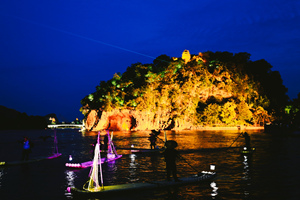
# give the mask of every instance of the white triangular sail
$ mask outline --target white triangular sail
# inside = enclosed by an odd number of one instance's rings
[[[99,171],[101,175],[101,184],[103,187],[103,183],[102,170],[101,164],[100,165],[97,163],[101,163],[100,144],[100,133],[99,131],[98,136],[97,143],[95,147],[94,154],[93,164],[90,173],[90,178],[88,182],[83,186],[84,189],[92,192],[101,190],[101,187],[99,183]]]
[[[112,135],[110,138],[109,131],[110,130],[107,130],[108,142],[108,146],[107,157],[111,159],[116,157],[116,155],[118,155],[115,148],[113,143],[112,140]],[[113,135],[113,132],[112,133]]]

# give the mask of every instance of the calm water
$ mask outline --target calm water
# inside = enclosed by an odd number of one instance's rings
[[[244,157],[239,152],[244,140],[239,139],[232,145],[240,132],[236,131],[186,131],[172,132],[168,131],[167,136],[169,140],[176,140],[183,159],[178,160],[178,176],[186,176],[197,173],[196,171],[209,170],[209,164],[216,164],[217,177],[213,181],[163,190],[146,191],[108,198],[98,198],[102,199],[141,199],[145,200],[182,199],[228,199],[232,200],[245,199],[299,199],[300,157],[300,137],[292,137],[274,136],[258,131],[247,131],[251,137],[252,145],[256,150],[252,157]],[[20,166],[14,166],[7,168],[0,168],[0,200],[25,199],[35,199],[52,200],[75,199],[72,195],[67,193],[66,188],[71,185],[81,188],[88,179],[89,169],[71,170],[64,166],[71,154],[75,161],[82,162],[92,160],[92,144],[96,141],[97,133],[93,132],[82,133],[77,130],[57,130],[58,148],[63,155],[59,158],[52,160],[47,160]],[[136,147],[149,148],[148,138],[150,131],[142,132],[113,132],[113,140],[119,154],[123,154],[122,158],[113,163],[103,164],[104,185],[140,182],[165,179],[165,164],[162,156],[133,154],[126,150],[122,150],[117,148],[128,148],[132,143]],[[30,158],[51,154],[53,143],[53,137],[43,141],[39,136],[53,136],[53,130],[35,130],[33,131],[0,131],[0,161],[8,161],[19,160],[21,156],[22,146],[18,141],[25,135],[32,139],[35,144]],[[159,141],[158,146],[163,145]],[[164,138],[162,133],[161,138]]]

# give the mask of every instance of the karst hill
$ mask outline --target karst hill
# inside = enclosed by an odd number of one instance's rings
[[[200,53],[193,55],[186,49],[180,58],[163,55],[159,56],[150,64],[143,64],[139,63],[133,64],[122,74],[116,73],[112,79],[106,82],[101,81],[95,92],[86,96],[81,101],[82,106],[80,110],[85,116],[85,124],[87,129],[96,131],[108,128],[112,130],[136,130],[169,129],[177,130],[188,129],[200,129],[204,127],[215,127],[260,126],[274,118],[281,108],[288,101],[287,90],[282,84],[282,80],[278,71],[271,71],[272,66],[266,60],[250,61],[249,53],[209,52]]]

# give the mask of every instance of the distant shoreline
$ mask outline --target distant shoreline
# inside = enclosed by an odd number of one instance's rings
[[[238,130],[242,131],[251,130],[262,130],[266,129],[262,126],[245,126],[239,127],[241,126],[236,126],[234,127],[198,127],[196,128],[194,127],[190,129],[171,129],[171,131],[190,131],[188,130],[193,131],[213,131],[211,130],[215,131],[218,130],[222,131],[227,130],[235,130],[239,131]],[[132,131],[144,131],[142,130],[133,130],[135,129],[131,130]]]
[[[200,127],[189,129],[192,130],[264,130],[264,127],[262,126],[255,127],[253,126],[254,127],[248,126],[236,126],[234,127]]]

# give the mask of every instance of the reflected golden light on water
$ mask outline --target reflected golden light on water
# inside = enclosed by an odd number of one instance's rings
[[[252,144],[257,150],[252,156],[244,157],[238,148],[225,149],[236,139],[240,132],[223,132],[187,131],[182,132],[176,132],[173,138],[178,141],[181,155],[189,164],[182,160],[178,160],[177,164],[179,177],[186,177],[196,172],[190,166],[199,171],[203,170],[208,171],[210,164],[215,164],[217,175],[215,179],[203,184],[180,187],[179,193],[174,196],[167,195],[163,192],[151,193],[143,199],[161,199],[169,197],[169,199],[199,199],[255,199],[266,198],[270,194],[278,199],[286,199],[291,196],[297,198],[296,189],[298,173],[297,168],[299,166],[296,158],[299,148],[299,137],[283,137],[282,139],[258,132],[248,132],[252,140]],[[87,181],[89,169],[76,170],[69,171],[63,167],[71,153],[74,161],[88,161],[91,155],[90,146],[95,140],[98,132],[90,132],[83,138],[79,132],[66,130],[59,130],[58,135],[59,146],[64,152],[64,159],[53,160],[48,162],[40,162],[28,165],[33,173],[28,174],[28,170],[21,167],[0,168],[0,183],[1,197],[6,194],[13,196],[17,193],[21,194],[32,190],[41,196],[46,192],[51,191],[49,198],[54,199],[64,193],[64,189],[75,184],[79,189]],[[130,152],[114,163],[105,164],[105,178],[107,185],[113,185],[134,182],[161,180],[165,179],[165,164],[163,156],[156,156],[139,154],[131,155]],[[123,153],[122,147],[130,147],[133,143],[137,148],[150,147],[148,138],[150,131],[124,132],[114,132],[113,140],[119,155]],[[10,151],[16,157],[20,156],[18,146],[13,143],[7,143],[8,139],[15,141],[27,132],[23,131],[14,136],[15,132],[9,132],[8,137],[2,137],[2,144],[8,151],[11,145],[16,152]],[[33,184],[27,184],[23,181],[19,181],[20,187],[10,188],[20,177],[30,177]],[[240,137],[232,147],[244,146],[244,139]],[[40,184],[40,173],[44,175],[47,185]],[[47,132],[34,132],[35,136],[51,133],[51,129]],[[171,140],[172,131],[166,131],[167,138]],[[208,150],[202,150],[202,148],[211,148],[215,147],[214,151]],[[163,133],[158,136],[164,140]],[[143,193],[134,197],[142,197]],[[40,146],[35,146],[37,152]],[[185,151],[192,150],[194,146],[196,151]],[[278,170],[285,172],[278,174]],[[158,141],[159,146],[163,143]],[[51,167],[58,165],[62,167]],[[246,174],[248,168],[250,173]],[[37,173],[32,170],[36,169]]]
[[[240,131],[221,131],[217,134],[213,136],[207,131],[196,131],[192,130],[180,131],[169,131],[163,131],[159,134],[157,139],[156,146],[160,148],[164,147],[165,136],[166,135],[167,140],[175,140],[178,144],[177,150],[184,149],[206,149],[225,148],[230,146],[233,147],[239,146],[244,143],[243,138],[236,138],[240,135]],[[111,135],[113,132],[113,141],[116,148],[131,148],[132,144],[136,148],[150,149],[149,137],[151,132],[150,130],[146,131],[110,131]],[[83,131],[82,134],[83,137],[97,137],[98,132],[92,131]],[[102,137],[106,134],[106,130],[99,132]],[[232,142],[237,139],[234,143]],[[164,132],[166,133],[164,136]]]
[[[188,131],[178,131],[180,132],[172,131],[166,131],[168,141],[169,140],[175,140],[178,144],[178,149],[201,149],[210,148],[208,149],[217,148],[225,148],[230,146],[234,140],[235,139],[240,135],[240,131],[221,131],[217,134],[212,136],[209,132],[205,131],[192,131],[186,130]],[[239,138],[232,146],[232,147],[237,146],[243,142],[243,141],[242,137],[239,141]]]
[[[105,130],[99,131],[93,131],[83,130],[81,133],[83,137],[97,137],[98,136],[98,132],[100,132],[101,137],[102,136],[106,135],[106,131]]]

